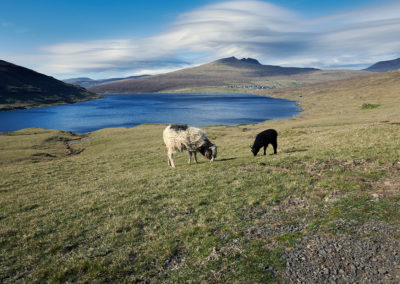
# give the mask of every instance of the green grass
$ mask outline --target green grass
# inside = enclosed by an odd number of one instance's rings
[[[265,283],[279,282],[286,265],[283,256],[286,249],[291,249],[303,236],[325,232],[352,234],[355,228],[371,219],[399,225],[400,199],[400,143],[398,98],[389,88],[397,89],[397,79],[380,98],[381,107],[366,112],[359,109],[359,101],[371,98],[349,99],[356,95],[351,81],[347,91],[313,89],[302,92],[301,104],[307,109],[304,115],[289,120],[275,120],[253,125],[205,127],[209,138],[219,146],[219,155],[213,164],[199,156],[199,164],[187,165],[187,153],[177,153],[174,158],[177,169],[169,169],[162,135],[163,125],[144,125],[132,128],[104,129],[84,136],[52,130],[30,129],[0,135],[0,281],[4,283],[27,282],[149,282],[180,283],[184,282]],[[273,156],[269,147],[266,156],[253,157],[249,148],[256,134],[266,128],[278,129],[278,154]],[[297,226],[300,230],[292,231],[292,226]],[[286,96],[293,96],[289,89]]]
[[[362,105],[361,108],[361,109],[365,110],[363,109],[375,109],[379,107],[381,105],[379,104],[372,104],[366,103]]]
[[[298,240],[302,237],[302,233],[300,232],[295,232],[293,233],[287,233],[277,236],[276,239],[280,242],[284,243],[287,246],[293,246],[297,241]]]

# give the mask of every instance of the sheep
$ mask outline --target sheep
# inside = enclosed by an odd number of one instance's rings
[[[261,148],[262,147],[264,147],[264,155],[266,155],[266,149],[269,144],[273,144],[272,145],[274,149],[274,154],[277,154],[277,138],[278,134],[276,130],[272,129],[268,129],[268,130],[263,131],[256,136],[253,146],[251,148],[251,152],[252,152],[254,156],[256,156]]]
[[[173,159],[173,154],[177,151],[181,152],[185,150],[189,151],[189,159],[188,163],[191,164],[192,153],[194,155],[194,160],[197,165],[197,152],[199,152],[203,155],[208,159],[212,161],[216,160],[217,152],[217,146],[210,142],[206,135],[204,131],[198,128],[192,126],[179,124],[171,124],[167,126],[163,132],[163,139],[168,151],[168,165],[173,168],[176,168]]]

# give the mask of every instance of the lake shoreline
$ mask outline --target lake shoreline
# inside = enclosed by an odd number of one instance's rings
[[[274,98],[257,94],[225,93],[189,93],[185,94],[165,93],[155,94],[119,94],[105,95],[99,99],[82,102],[30,109],[21,109],[0,113],[0,118],[8,123],[0,123],[0,132],[8,132],[35,127],[49,129],[54,129],[79,133],[87,133],[105,128],[126,127],[133,127],[143,124],[157,124],[180,123],[191,124],[201,127],[215,125],[232,125],[260,123],[271,119],[290,118],[302,112],[299,108],[298,101]],[[11,120],[16,126],[8,125]]]
[[[71,102],[59,102],[48,104],[39,104],[31,105],[27,104],[19,106],[18,104],[0,104],[0,113],[5,112],[18,110],[33,109],[48,107],[63,105],[70,105],[82,102],[84,102],[96,100],[103,98],[104,96],[100,94],[99,93],[97,97],[89,98],[82,100],[78,100]]]

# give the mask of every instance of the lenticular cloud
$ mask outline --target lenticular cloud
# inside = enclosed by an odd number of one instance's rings
[[[228,56],[245,57],[254,57],[266,64],[272,64],[326,68],[357,67],[379,60],[392,58],[400,53],[400,41],[397,34],[400,29],[400,3],[394,3],[367,9],[332,15],[328,17],[308,19],[297,13],[269,3],[260,1],[230,1],[208,6],[180,15],[164,33],[145,38],[105,40],[75,43],[62,43],[42,48],[44,65],[41,70],[51,73],[63,73],[104,72],[108,70],[123,70],[138,74],[142,70],[154,71],[178,68],[189,65],[202,63]]]

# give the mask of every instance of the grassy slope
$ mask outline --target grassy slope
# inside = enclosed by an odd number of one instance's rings
[[[175,155],[176,170],[167,168],[166,151],[161,139],[163,125],[144,125],[132,128],[104,129],[90,134],[85,138],[58,131],[32,129],[0,135],[0,282],[47,280],[53,282],[80,281],[141,281],[174,283],[187,280],[198,282],[277,282],[285,266],[282,256],[301,236],[314,233],[351,234],[354,227],[370,219],[383,221],[399,225],[400,172],[400,115],[399,106],[400,72],[392,72],[364,78],[276,91],[267,94],[299,100],[305,111],[302,115],[289,120],[274,120],[255,125],[206,127],[209,138],[219,146],[218,160],[212,164],[199,157],[200,165],[187,165],[187,152]],[[252,157],[248,148],[257,132],[267,128],[278,129],[278,155]],[[361,109],[364,103],[381,105],[372,109]],[[302,229],[296,232],[289,230],[293,225]]]

